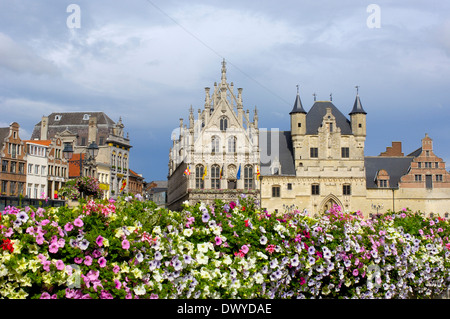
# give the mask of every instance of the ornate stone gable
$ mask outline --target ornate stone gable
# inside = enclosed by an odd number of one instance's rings
[[[251,120],[248,110],[244,112],[242,97],[242,88],[238,88],[236,93],[233,82],[228,83],[226,77],[226,64],[225,59],[222,63],[220,83],[215,82],[212,91],[210,87],[205,87],[205,100],[203,110],[199,109],[195,120],[192,105],[189,112],[189,126],[185,125],[181,118],[179,129],[172,137],[173,143],[169,156],[169,168],[168,199],[169,207],[178,207],[181,199],[188,200],[195,204],[202,197],[209,203],[212,199],[224,199],[230,195],[225,190],[234,192],[243,191],[252,191],[256,189],[256,173],[260,163],[259,146],[258,118],[256,108]],[[180,174],[181,169],[186,174]],[[203,193],[209,195],[203,197]]]

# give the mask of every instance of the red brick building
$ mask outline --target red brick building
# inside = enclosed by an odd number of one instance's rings
[[[4,128],[0,128],[0,156],[1,160],[0,181],[0,194],[2,195],[15,196],[24,195],[25,191],[26,177],[26,151],[24,142],[20,139],[19,132],[20,125],[16,122],[14,122],[8,127]]]

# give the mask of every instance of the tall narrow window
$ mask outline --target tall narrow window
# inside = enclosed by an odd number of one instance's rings
[[[222,131],[226,131],[228,127],[228,119],[227,117],[224,117],[220,118],[220,130]]]
[[[228,152],[231,153],[235,153],[236,151],[236,146],[237,138],[234,136],[232,136],[228,138]]]
[[[215,189],[219,189],[220,187],[220,169],[219,165],[215,164],[211,166],[211,188]]]
[[[253,167],[249,165],[248,165],[244,167],[244,188],[247,189],[253,189]]]
[[[313,184],[311,187],[311,194],[314,195],[320,195],[320,188],[319,184]]]
[[[272,186],[272,197],[280,197],[280,186]]]
[[[310,157],[313,158],[318,158],[318,148],[313,147],[311,148],[310,149]]]
[[[6,160],[2,160],[2,172],[7,172],[8,168],[8,161]]]
[[[351,195],[351,185],[346,184],[344,185],[343,186],[343,195]]]
[[[214,135],[211,139],[211,152],[214,153],[219,152],[219,146],[220,142],[219,137],[215,136]]]
[[[204,166],[202,165],[197,165],[195,169],[195,173],[196,187],[198,189],[203,189],[204,187],[204,182],[203,178],[204,170]]]
[[[347,147],[342,147],[341,150],[341,157],[344,158],[349,158],[349,148]]]

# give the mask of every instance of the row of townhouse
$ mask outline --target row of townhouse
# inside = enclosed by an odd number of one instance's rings
[[[61,199],[59,191],[69,179],[81,176],[91,176],[98,179],[105,198],[116,197],[122,194],[142,192],[143,177],[129,169],[129,152],[131,147],[128,136],[124,138],[123,125],[121,119],[115,124],[104,112],[62,112],[43,116],[40,122],[35,125],[30,139],[26,140],[21,139],[19,135],[20,125],[16,122],[11,123],[9,127],[0,128],[0,156],[1,160],[0,181],[0,196],[12,196],[37,199]],[[90,158],[88,151],[90,145],[95,145],[97,151],[94,158]]]

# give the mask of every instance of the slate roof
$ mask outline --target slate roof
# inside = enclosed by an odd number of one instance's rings
[[[87,114],[91,117],[91,116],[95,116],[97,119],[97,124],[100,125],[102,124],[113,125],[116,123],[111,119],[103,112],[53,112],[48,117],[48,125],[88,125],[90,120],[84,120],[84,115]],[[60,120],[56,120],[57,115],[61,116]],[[40,126],[40,121],[39,124]]]
[[[4,127],[6,128],[0,128],[0,148],[5,138],[9,135],[10,129],[9,127]]]
[[[379,188],[375,182],[376,175],[379,170],[384,169],[388,173],[390,178],[389,183],[391,189],[397,187],[401,177],[407,173],[414,158],[413,156],[397,157],[392,157],[376,156],[372,157],[368,156],[369,157],[365,157],[366,181],[366,188]]]
[[[364,110],[363,108],[358,94],[355,99],[354,105],[352,110],[349,114],[349,115],[358,113],[367,114]]]
[[[301,100],[299,94],[297,94],[293,109],[292,110],[289,114],[298,113],[302,113],[306,114],[307,113],[304,109],[302,105]]]
[[[292,144],[291,131],[266,131],[260,130],[260,137],[259,139],[260,143],[261,165],[261,170],[260,172],[262,176],[267,175],[271,175],[270,168],[271,164],[277,157],[281,165],[281,170],[279,175],[295,175],[295,165]]]
[[[306,135],[314,135],[318,134],[318,130],[321,124],[322,124],[323,118],[326,114],[326,109],[331,107],[331,111],[336,120],[336,126],[340,128],[342,135],[352,135],[351,123],[336,106],[335,107],[331,101],[316,101],[309,111],[306,116]]]
[[[409,156],[418,157],[422,152],[422,147],[419,148],[411,153],[406,156]]]
[[[56,132],[60,133],[67,129],[70,131],[78,131],[76,130],[71,130],[70,127],[78,126],[79,127],[88,127],[89,123],[89,120],[84,119],[84,115],[88,113],[89,117],[94,116],[97,118],[97,125],[102,126],[113,127],[116,123],[103,112],[52,112],[48,117],[48,128],[52,130],[53,134]],[[41,132],[41,121],[39,121],[34,127],[31,137],[31,139],[39,139]],[[57,116],[59,116],[59,120],[57,120]]]

